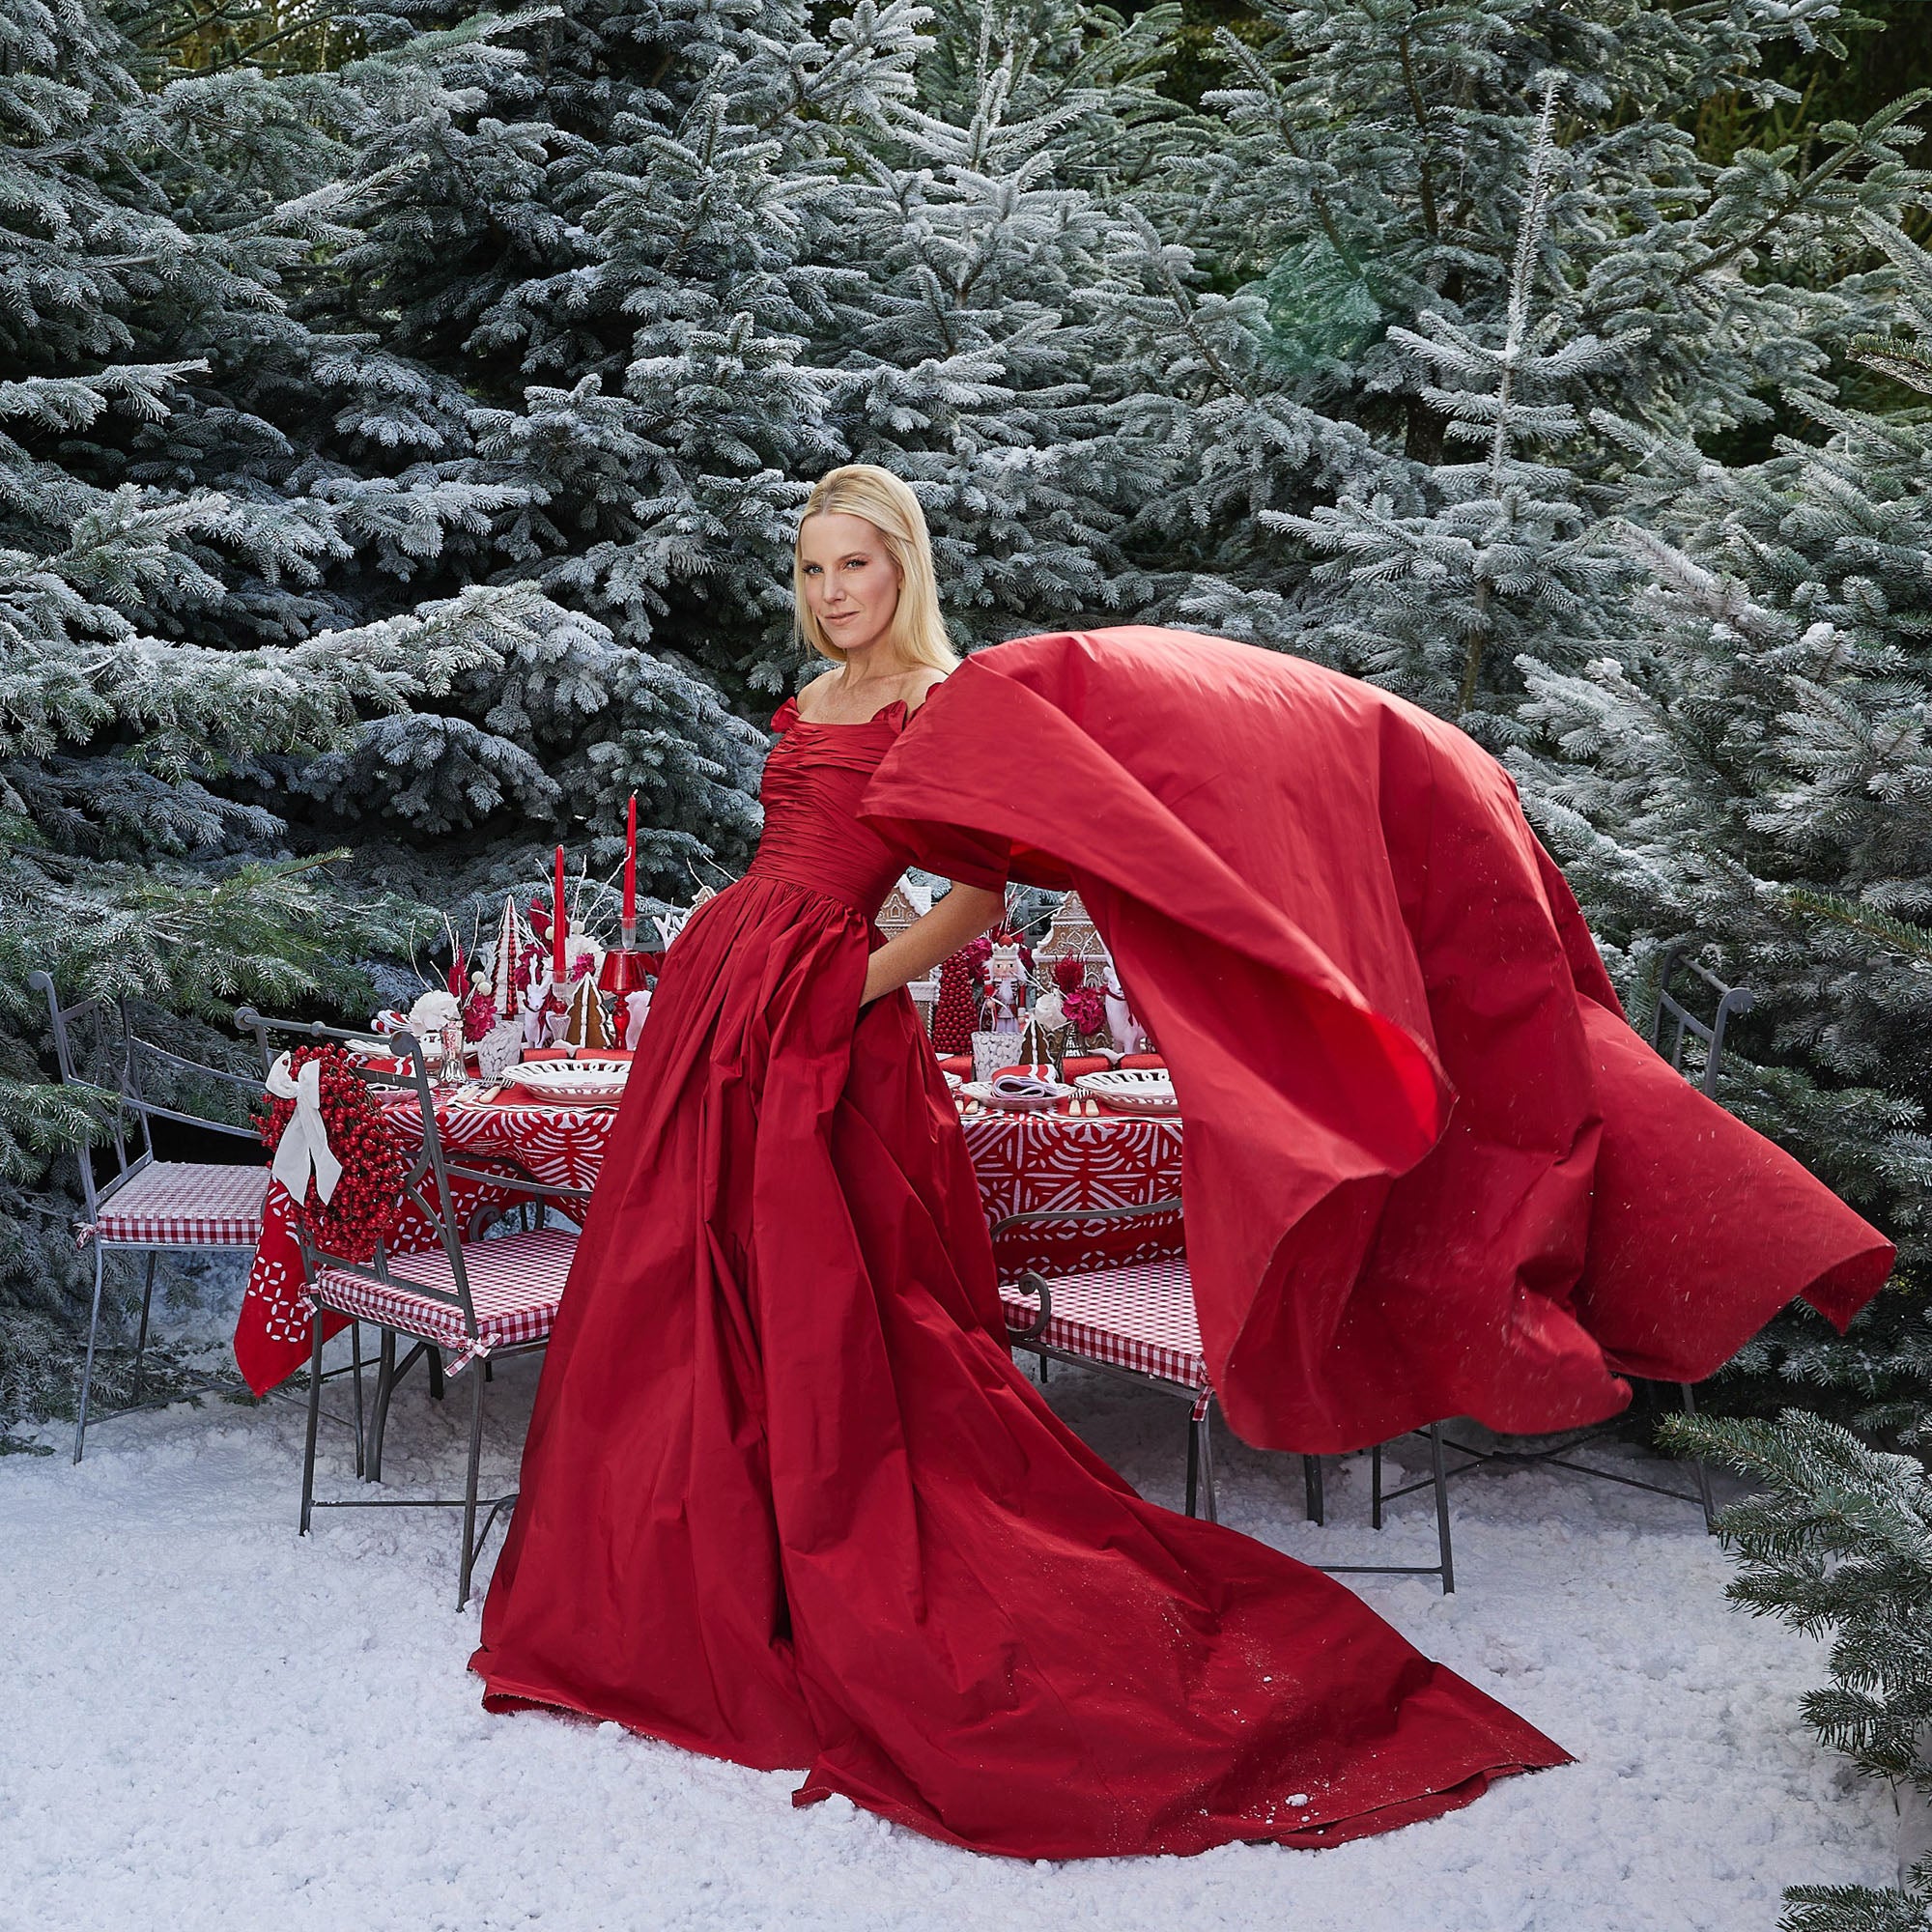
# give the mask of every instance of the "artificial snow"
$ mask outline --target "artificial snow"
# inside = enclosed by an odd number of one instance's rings
[[[1321,1853],[1235,1845],[1199,1857],[1025,1864],[944,1848],[838,1801],[795,1811],[792,1774],[758,1775],[601,1725],[540,1714],[487,1716],[467,1666],[479,1609],[454,1610],[455,1521],[447,1512],[325,1512],[308,1540],[297,1538],[301,1408],[217,1403],[110,1421],[90,1434],[86,1462],[69,1464],[64,1431],[43,1434],[58,1456],[0,1458],[0,1932],[331,1927],[615,1932],[619,1929],[1055,1931],[1508,1932],[1772,1927],[1786,1884],[1889,1880],[1892,1804],[1809,1737],[1797,1699],[1826,1677],[1819,1647],[1723,1602],[1729,1564],[1692,1506],[1548,1472],[1482,1472],[1452,1485],[1459,1593],[1445,1600],[1428,1579],[1355,1578],[1362,1595],[1409,1637],[1568,1747],[1579,1763],[1505,1781],[1459,1814]],[[1427,1492],[1398,1503],[1379,1537],[1368,1528],[1366,1461],[1329,1463],[1327,1528],[1302,1522],[1299,1463],[1253,1453],[1221,1436],[1221,1518],[1306,1560],[1433,1562],[1434,1515]],[[1173,1401],[1057,1368],[1048,1394],[1095,1447],[1155,1499],[1179,1505],[1185,1418]],[[430,1473],[455,1493],[469,1396],[466,1375],[434,1406],[417,1379],[400,1391],[384,1462],[395,1493]],[[537,1369],[526,1359],[502,1365],[493,1385],[485,1490],[509,1487]],[[345,1430],[325,1426],[322,1494],[351,1492]]]

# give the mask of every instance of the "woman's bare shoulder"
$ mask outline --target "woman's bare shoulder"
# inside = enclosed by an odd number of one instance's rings
[[[920,667],[911,674],[902,696],[909,716],[923,705],[933,689],[952,673],[935,668]]]
[[[803,686],[795,696],[794,701],[801,719],[810,722],[810,711],[808,704],[809,696],[821,686],[839,675],[836,667],[821,673]]]

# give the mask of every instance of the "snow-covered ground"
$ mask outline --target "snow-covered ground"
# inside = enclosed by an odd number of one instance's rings
[[[91,1435],[87,1461],[13,1456],[0,1468],[0,1932],[236,1928],[554,1928],[554,1932],[682,1927],[771,1932],[888,1928],[1336,1932],[1579,1932],[1771,1928],[1784,1884],[1887,1879],[1892,1806],[1809,1740],[1796,1702],[1825,1673],[1814,1646],[1725,1605],[1726,1559],[1687,1506],[1548,1473],[1482,1473],[1453,1485],[1459,1594],[1415,1579],[1360,1579],[1363,1595],[1418,1644],[1520,1712],[1577,1754],[1576,1766],[1510,1780],[1452,1817],[1321,1853],[1234,1846],[1198,1858],[1029,1865],[945,1849],[836,1802],[794,1811],[789,1775],[754,1775],[602,1726],[538,1715],[487,1717],[466,1666],[478,1616],[453,1610],[454,1522],[443,1513],[327,1514],[309,1540],[296,1538],[300,1410],[218,1404],[114,1421]],[[1431,1560],[1434,1534],[1427,1494],[1404,1502],[1380,1539],[1367,1529],[1366,1463],[1331,1465],[1328,1528],[1301,1521],[1299,1465],[1225,1444],[1222,1519],[1309,1560]],[[1182,1422],[1172,1402],[1056,1370],[1055,1405],[1149,1494],[1179,1504]],[[386,1472],[399,1485],[433,1465],[454,1481],[466,1401],[433,1408],[416,1381],[399,1398]],[[494,1389],[493,1479],[507,1487],[536,1375],[527,1361],[503,1367]],[[329,1482],[345,1480],[343,1432],[325,1431]]]

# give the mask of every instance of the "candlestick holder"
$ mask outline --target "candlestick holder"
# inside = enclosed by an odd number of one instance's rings
[[[598,979],[599,990],[612,996],[620,1003],[630,992],[646,990],[648,973],[657,955],[627,946],[607,952]]]

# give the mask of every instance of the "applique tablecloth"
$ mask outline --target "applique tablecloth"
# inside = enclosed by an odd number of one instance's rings
[[[1178,1118],[983,1113],[961,1120],[989,1221],[1026,1210],[1130,1205],[1176,1197],[1180,1191],[1181,1123]],[[499,1101],[437,1109],[446,1153],[460,1162],[514,1161],[538,1181],[578,1187],[595,1184],[615,1110]],[[304,1367],[312,1344],[299,1252],[284,1189],[271,1181],[257,1251],[234,1336],[238,1367],[258,1395]],[[1090,1227],[1048,1222],[1011,1231],[996,1240],[996,1258],[1003,1280],[1030,1266],[1051,1274],[1162,1258],[1179,1251],[1179,1217],[1158,1215]],[[460,1223],[467,1226],[485,1208],[505,1208],[518,1200],[513,1178],[498,1186],[453,1179],[451,1186]],[[387,1117],[411,1156],[420,1148],[420,1115],[413,1101],[395,1102]],[[412,1209],[391,1235],[390,1247],[404,1253],[434,1243],[430,1228]]]

